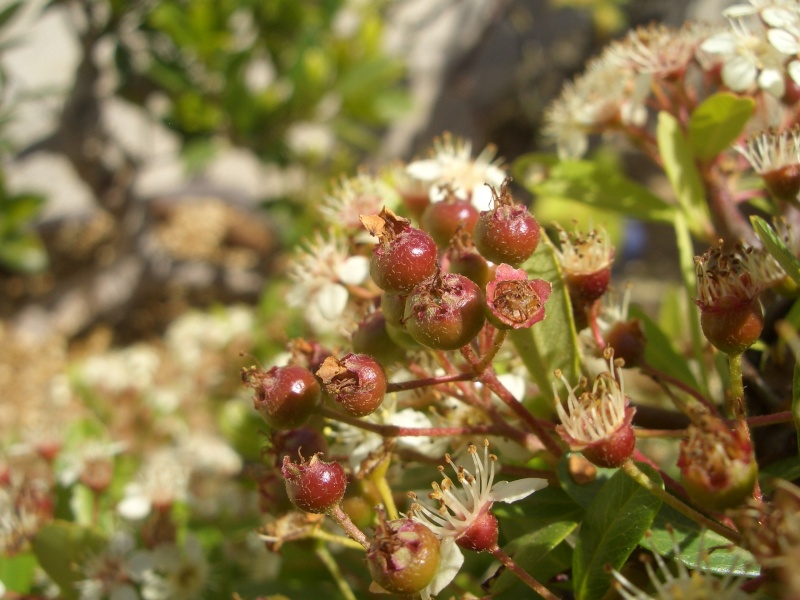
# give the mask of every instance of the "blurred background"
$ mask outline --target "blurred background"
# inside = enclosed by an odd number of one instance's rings
[[[327,597],[332,585],[311,557],[287,547],[282,567],[251,534],[257,523],[257,494],[248,471],[262,459],[263,427],[239,378],[242,349],[265,361],[306,331],[302,317],[287,308],[285,270],[292,251],[319,223],[317,210],[333,182],[368,167],[420,157],[445,130],[470,140],[475,154],[491,142],[509,165],[519,155],[538,149],[542,110],[601,47],[630,28],[655,21],[678,26],[686,19],[720,20],[721,0],[143,0],[0,0],[0,441],[0,475],[54,457],[96,452],[98,440],[113,459],[114,477],[99,513],[107,531],[115,530],[115,507],[127,483],[164,457],[184,475],[175,499],[191,503],[184,516],[216,567],[216,597],[267,589],[283,593],[304,585],[308,597]],[[98,506],[74,478],[52,484],[61,500],[42,517],[97,524]],[[670,257],[656,229],[648,247],[633,244],[627,267],[633,275],[663,274],[676,267],[657,263]],[[0,583],[19,591],[32,589],[35,560],[0,559]],[[633,163],[628,170],[642,180],[649,174]]]

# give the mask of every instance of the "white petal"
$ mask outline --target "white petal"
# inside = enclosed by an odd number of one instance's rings
[[[345,287],[337,283],[330,283],[321,288],[315,298],[315,301],[322,317],[332,321],[337,319],[343,312],[346,306],[349,295]]]
[[[791,55],[797,54],[800,49],[800,45],[796,36],[783,29],[770,29],[767,33],[767,37],[769,42],[775,49],[784,54]]]
[[[479,212],[486,211],[491,209],[492,195],[491,190],[488,186],[481,184],[482,185],[475,186],[472,191],[471,203]]]
[[[526,389],[526,382],[524,378],[518,375],[511,373],[507,373],[498,376],[498,379],[514,397],[518,401],[523,401]]]
[[[117,512],[123,517],[130,520],[140,520],[150,514],[152,507],[151,501],[146,497],[142,495],[126,496],[117,506]]]
[[[800,85],[800,61],[796,60],[789,63],[787,70],[789,74],[792,79],[796,84]]]
[[[422,592],[431,595],[436,595],[450,583],[455,578],[464,562],[464,556],[452,537],[448,537],[442,540],[441,545],[440,563],[439,568],[434,578]]]
[[[575,130],[561,136],[558,140],[557,152],[560,160],[578,159],[585,155],[588,149],[588,136],[583,131]]]
[[[730,19],[743,17],[755,14],[757,13],[757,9],[750,5],[744,5],[740,4],[738,5],[734,5],[727,8],[722,12],[723,16]]]
[[[722,77],[724,84],[734,91],[741,92],[747,90],[754,82],[756,78],[757,72],[755,65],[744,57],[736,56],[725,62],[722,69]]]
[[[438,161],[430,159],[431,160],[421,160],[410,163],[406,168],[406,173],[412,178],[424,181],[432,181],[438,179],[442,173],[441,166]]]
[[[782,28],[785,27],[791,27],[797,24],[798,20],[796,14],[790,10],[780,7],[774,6],[765,8],[761,13],[761,16],[765,23],[772,27]]]
[[[369,266],[370,260],[364,256],[350,256],[340,265],[338,265],[335,271],[341,282],[345,284],[356,285],[363,283],[369,275]]]
[[[767,69],[762,71],[758,78],[758,83],[760,88],[766,91],[774,97],[779,99],[783,97],[785,93],[785,83],[782,72],[775,69]]]
[[[505,481],[498,482],[493,485],[490,494],[491,500],[506,503],[512,503],[525,498],[534,492],[546,487],[548,483],[546,479],[534,478],[527,478],[511,482]]]
[[[703,42],[700,47],[703,51],[714,54],[731,54],[735,52],[736,48],[736,40],[734,35],[728,32],[714,35]]]

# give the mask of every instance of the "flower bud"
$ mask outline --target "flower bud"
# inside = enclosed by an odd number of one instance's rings
[[[753,492],[758,472],[758,468],[745,424],[743,424],[732,430],[720,419],[707,414],[703,414],[695,418],[696,423],[688,428],[688,438],[682,441],[678,463],[681,473],[684,486],[691,499],[699,505],[720,511],[740,505]]]
[[[298,464],[292,463],[289,457],[285,455],[281,471],[285,484],[287,493],[292,503],[301,510],[311,513],[324,513],[338,505],[344,495],[347,482],[344,468],[337,462],[326,463],[319,459],[320,454],[314,454],[309,461],[303,460]]]
[[[411,595],[419,592],[429,585],[437,573],[441,557],[441,543],[435,534],[426,526],[409,518],[395,520],[386,522],[382,514],[382,521],[378,526],[367,554],[367,564],[374,581],[383,589],[396,594]]]

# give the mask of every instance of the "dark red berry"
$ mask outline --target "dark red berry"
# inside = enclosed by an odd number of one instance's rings
[[[441,558],[441,543],[434,533],[425,525],[408,518],[386,522],[384,518],[377,528],[370,547],[367,552],[367,564],[374,581],[382,588],[391,593],[410,596],[426,588],[433,580],[438,571]]]
[[[590,444],[582,449],[583,455],[594,465],[605,468],[617,468],[621,466],[634,454],[636,438],[634,429],[630,422],[626,423],[604,438]]]
[[[470,233],[474,230],[479,214],[477,210],[470,201],[457,199],[454,195],[450,195],[445,199],[439,202],[431,203],[425,210],[421,219],[422,228],[428,232],[440,248],[446,248],[460,226],[465,232]]]
[[[306,455],[311,455],[319,453],[326,453],[328,449],[328,445],[323,435],[315,429],[308,427],[302,427],[294,429],[277,431],[272,434],[271,439],[272,446],[269,452],[275,456],[275,466],[280,467],[283,463],[286,456],[292,457],[298,456],[301,452]]]
[[[292,463],[288,456],[284,457],[281,473],[284,479],[288,496],[291,501],[297,508],[310,513],[324,513],[338,505],[344,496],[347,480],[344,468],[337,462],[326,463],[319,459],[319,454],[314,454],[309,461],[302,460],[299,464]]]
[[[363,354],[348,354],[339,360],[334,357],[327,358],[317,373],[322,380],[326,391],[334,401],[340,404],[346,412],[355,417],[362,417],[372,413],[381,406],[387,387],[387,379],[382,367],[373,357]]]
[[[371,234],[379,238],[379,242],[374,248],[370,263],[370,274],[374,282],[384,291],[396,294],[407,294],[421,281],[435,272],[438,262],[438,255],[436,245],[431,236],[422,230],[410,226],[408,220],[396,216],[389,210],[384,208],[379,215],[361,216],[362,223]]]
[[[529,258],[535,250],[539,242],[540,232],[538,223],[525,206],[516,204],[504,183],[499,197],[494,189],[492,191],[495,205],[492,210],[482,212],[473,232],[473,240],[478,250],[486,259],[495,263],[505,263],[516,267]]]
[[[442,350],[455,350],[470,342],[480,331],[485,323],[484,302],[483,294],[476,284],[463,275],[438,273],[417,286],[408,299],[408,316],[406,324],[408,331],[417,342],[430,348]]]
[[[480,289],[485,289],[486,285],[492,276],[492,270],[486,260],[477,250],[472,240],[472,236],[461,227],[453,237],[445,253],[448,272],[460,274],[465,276],[477,284]]]
[[[621,321],[614,324],[606,336],[607,345],[614,349],[614,356],[624,360],[625,365],[629,367],[638,367],[645,358],[646,339],[639,319],[632,319],[628,321]]]
[[[352,335],[352,345],[355,352],[367,354],[373,356],[384,365],[400,361],[405,357],[405,350],[393,340],[388,331],[385,317],[381,311],[375,311],[361,321]]]
[[[317,380],[308,369],[294,365],[280,367],[273,367],[266,371],[254,367],[242,370],[242,379],[244,383],[255,390],[254,407],[269,426],[278,429],[289,429],[301,426],[321,402],[321,389]]]

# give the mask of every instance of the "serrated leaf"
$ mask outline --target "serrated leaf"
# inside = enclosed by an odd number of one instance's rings
[[[702,181],[694,161],[694,156],[690,146],[677,120],[670,114],[663,111],[658,114],[657,135],[658,149],[663,161],[663,166],[679,204],[688,219],[688,225],[693,234],[702,238],[707,233],[709,220]]]
[[[759,567],[755,557],[744,549],[732,546],[729,540],[710,530],[705,530],[698,524],[667,505],[663,505],[652,524],[648,541],[643,543],[644,547],[668,558],[676,558],[691,569],[698,569],[719,574],[733,573],[737,575],[755,576],[759,575]],[[677,544],[679,551],[676,556],[675,548]]]
[[[602,488],[587,512],[583,521],[573,557],[574,594],[578,600],[600,599],[609,589],[611,580],[606,571],[606,565],[619,570],[651,525],[661,505],[661,500],[642,487],[622,471],[618,471]],[[661,484],[659,474],[645,465],[638,465],[657,485]]]
[[[550,283],[552,287],[551,294],[545,305],[545,319],[529,328],[511,330],[509,335],[525,365],[545,398],[552,402],[554,396],[552,387],[554,369],[560,369],[569,381],[577,381],[579,370],[579,348],[577,334],[572,316],[572,309],[555,249],[546,236],[542,236],[536,251],[522,266],[531,277],[540,278]]]
[[[648,365],[679,380],[695,389],[701,389],[697,381],[688,365],[687,358],[679,353],[674,346],[670,337],[638,306],[631,306],[629,313],[631,317],[639,319],[646,340],[645,353],[645,359]]]
[[[78,568],[87,558],[101,551],[107,543],[103,535],[96,530],[69,522],[56,520],[39,530],[33,540],[32,547],[41,567],[59,587],[63,598],[69,600],[78,599],[78,592],[74,584],[85,577]]]
[[[640,220],[671,223],[676,208],[642,186],[629,179],[612,164],[590,160],[573,160],[558,162],[552,155],[532,154],[525,154],[515,161],[513,171],[518,181],[540,198],[547,199],[557,198],[563,200],[578,201],[591,206],[620,213],[629,218],[636,218]]]
[[[756,104],[752,98],[746,98],[737,96],[728,92],[719,92],[707,98],[692,112],[689,123],[689,141],[693,154],[702,160],[709,160],[726,150],[741,134],[746,124],[752,115]]]
[[[781,266],[789,277],[800,286],[800,261],[787,247],[781,238],[769,224],[761,217],[753,215],[750,219],[756,233],[764,245],[765,249],[770,253]]]

